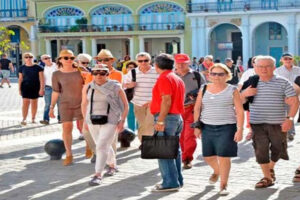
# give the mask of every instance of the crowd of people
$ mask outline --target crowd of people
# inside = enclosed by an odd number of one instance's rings
[[[97,56],[93,58],[87,54],[74,55],[73,51],[65,49],[61,51],[55,63],[47,54],[41,56],[44,67],[33,63],[34,54],[28,53],[23,54],[24,65],[19,69],[19,92],[23,99],[22,113],[23,117],[21,124],[25,126],[30,104],[31,108],[32,123],[36,123],[37,101],[38,97],[44,96],[45,103],[43,119],[39,122],[47,126],[50,122],[50,118],[55,118],[56,112],[58,121],[62,123],[63,139],[66,150],[66,157],[63,161],[63,165],[67,166],[73,164],[72,147],[72,140],[73,120],[86,141],[86,158],[90,158],[95,164],[95,174],[88,184],[92,186],[101,184],[103,176],[112,176],[118,171],[116,158],[118,133],[123,130],[126,125],[135,132],[137,126],[138,139],[142,141],[142,136],[152,136],[155,130],[160,135],[178,136],[180,140],[177,159],[158,159],[162,179],[162,183],[154,186],[153,191],[178,191],[185,183],[181,172],[182,168],[189,169],[193,167],[194,154],[197,144],[197,138],[201,138],[202,146],[202,154],[206,163],[211,167],[213,172],[209,178],[209,183],[214,184],[220,179],[220,195],[225,195],[229,193],[227,189],[231,165],[231,158],[238,155],[238,142],[243,139],[244,121],[248,121],[246,125],[250,131],[245,138],[252,141],[257,162],[262,170],[263,178],[256,183],[255,188],[265,188],[275,184],[275,164],[280,158],[288,160],[287,145],[287,139],[293,140],[295,134],[294,119],[299,107],[298,97],[300,90],[300,68],[294,65],[293,55],[286,53],[281,58],[282,66],[276,69],[276,60],[270,56],[256,56],[250,59],[248,68],[244,73],[240,57],[235,64],[231,58],[226,58],[223,65],[220,61],[214,62],[211,54],[200,59],[198,64],[196,57],[192,59],[186,54],[181,53],[173,56],[163,53],[153,58],[146,52],[141,52],[136,55],[135,60],[131,60],[129,56],[125,57],[123,62],[118,64],[118,70],[114,67],[117,60],[108,49],[102,49]],[[293,181],[300,182],[300,166],[296,171]],[[246,114],[248,120],[244,120],[244,110]],[[56,104],[58,109],[54,111]]]

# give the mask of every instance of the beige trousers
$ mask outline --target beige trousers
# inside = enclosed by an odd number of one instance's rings
[[[134,113],[138,123],[138,137],[141,142],[142,135],[153,135],[154,131],[154,117],[150,112],[150,106],[146,107],[134,105]]]
[[[87,129],[83,126],[82,133],[84,137],[84,138],[86,141],[88,145],[94,154],[96,151],[96,147],[95,142],[89,130],[85,130]]]

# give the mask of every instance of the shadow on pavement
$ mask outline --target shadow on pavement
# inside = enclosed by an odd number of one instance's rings
[[[118,177],[118,172],[115,177],[108,178],[104,178],[103,182],[109,183],[111,180],[120,179],[118,182],[108,185],[103,185],[99,187],[91,187],[87,185],[94,172],[94,164],[79,162],[85,159],[84,156],[79,158],[78,157],[74,159],[75,164],[67,167],[62,166],[62,160],[52,161],[48,160],[50,157],[43,157],[40,159],[47,159],[47,160],[40,162],[24,165],[25,168],[20,170],[6,173],[0,176],[0,199],[52,199],[65,199],[71,196],[77,195],[76,199],[98,199],[119,199],[139,195],[147,190],[146,187],[151,186],[158,182],[160,178],[157,175],[159,171],[155,169],[142,174],[137,175],[124,179],[122,177]],[[22,150],[0,155],[0,160],[10,159],[20,157],[20,160],[28,161],[29,162],[37,158],[28,154],[37,154],[44,153],[43,146],[39,146],[30,149]],[[125,163],[132,159],[141,156],[139,155],[130,155],[137,153],[138,149],[133,149],[118,155],[118,163]],[[73,150],[73,154],[81,154],[83,155],[85,147],[81,147]],[[168,194],[156,194],[149,199],[155,199]],[[75,143],[81,141],[73,141]]]
[[[277,199],[278,200],[282,200],[287,199],[285,200],[291,199],[295,200],[300,199],[300,183],[295,183],[293,186],[284,188],[285,189],[281,190]]]
[[[204,190],[200,193],[187,199],[188,200],[199,200],[200,199],[214,189],[214,186],[210,185],[208,186],[206,186]]]
[[[266,200],[272,195],[276,192],[277,192],[278,189],[272,188],[264,188],[264,189],[246,190],[243,191],[236,196],[230,199],[233,200]],[[283,200],[282,198],[281,200]]]

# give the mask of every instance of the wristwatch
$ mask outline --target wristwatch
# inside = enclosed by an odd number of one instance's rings
[[[156,124],[160,125],[164,125],[164,122],[160,122],[158,120]]]
[[[294,120],[294,117],[291,117],[287,116],[286,119],[288,119],[292,121]]]

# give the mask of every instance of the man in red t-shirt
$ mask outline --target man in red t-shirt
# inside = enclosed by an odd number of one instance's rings
[[[154,129],[159,132],[158,135],[180,136],[182,130],[183,124],[182,120],[181,115],[184,111],[184,103],[185,87],[183,81],[172,71],[174,63],[172,56],[165,54],[161,54],[155,58],[155,68],[159,76],[155,85],[152,91],[152,100],[150,108],[151,113],[154,115],[154,120],[155,122]],[[153,189],[153,191],[176,191],[183,186],[183,179],[181,171],[181,151],[179,147],[178,151],[178,155],[176,159],[160,159],[158,160],[160,172],[163,179],[162,184],[156,185]]]

